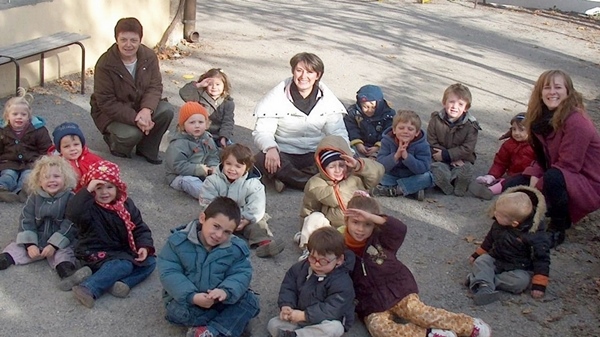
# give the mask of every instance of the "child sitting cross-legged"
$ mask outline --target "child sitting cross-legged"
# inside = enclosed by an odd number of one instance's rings
[[[91,276],[78,285],[74,285],[72,289],[74,297],[86,307],[92,308],[96,300],[107,291],[113,296],[123,298],[127,296],[132,288],[147,278],[155,268],[154,246],[151,230],[143,220],[140,211],[127,194],[127,185],[121,180],[119,167],[111,162],[103,160],[92,164],[89,171],[82,177],[81,182],[84,187],[73,197],[67,208],[67,217],[76,225],[78,232],[75,255],[94,271]]]
[[[317,230],[311,235],[307,244],[309,255],[307,259],[296,263],[288,270],[281,284],[278,301],[280,312],[278,316],[271,319],[268,324],[268,330],[272,337],[310,337],[315,336],[338,337],[343,335],[351,326],[354,320],[354,291],[349,273],[354,268],[354,254],[345,248],[343,235],[332,227],[325,227]]]
[[[270,217],[266,212],[266,199],[265,188],[260,180],[261,176],[260,172],[254,165],[254,156],[250,148],[241,144],[232,144],[223,149],[221,155],[221,163],[214,173],[207,177],[201,187],[199,197],[200,212],[204,211],[214,199],[220,196],[226,196],[231,198],[239,205],[242,217],[240,223],[235,229],[235,233],[240,235],[247,239],[250,247],[256,247],[256,255],[262,258],[271,257],[279,254],[284,248],[283,242],[277,241],[273,238],[267,222]]]
[[[240,209],[234,200],[227,197],[216,197],[196,219],[176,230],[170,235],[158,256],[158,267],[163,288],[163,300],[166,310],[166,319],[174,324],[190,327],[187,333],[187,337],[240,336],[250,320],[259,313],[259,300],[257,295],[249,289],[253,271],[250,263],[248,246],[244,241],[233,234],[241,219]]]
[[[484,305],[497,301],[499,293],[495,290],[501,290],[517,294],[522,293],[531,285],[531,295],[535,298],[543,298],[548,282],[550,259],[550,240],[546,232],[546,227],[543,222],[546,211],[546,206],[544,196],[539,190],[526,186],[515,186],[502,193],[490,209],[490,214],[495,220],[492,226],[481,245],[469,259],[472,265],[472,271],[468,277],[468,286],[474,294],[474,300],[476,305]]]
[[[433,186],[433,177],[430,170],[431,160],[431,150],[424,132],[421,128],[421,121],[418,115],[413,111],[399,110],[394,117],[392,126],[384,132],[381,149],[378,154],[377,159],[385,168],[386,172],[381,181],[371,192],[374,196],[387,196],[391,197],[400,196],[416,195],[419,201],[424,201],[424,190]]]
[[[409,336],[430,337],[454,337],[458,336],[487,337],[491,336],[491,328],[480,319],[434,307],[428,306],[419,299],[417,285],[412,273],[395,255],[404,241],[408,227],[398,219],[388,215],[381,215],[380,205],[364,191],[357,191],[356,195],[349,201],[345,215],[346,227],[341,229],[344,233],[346,246],[356,254],[356,258],[352,274],[356,297],[356,311],[359,317],[364,320],[366,326],[372,336],[383,337]]]
[[[69,284],[80,282],[91,274],[91,269],[83,268],[76,272],[75,262],[76,261],[72,246],[75,239],[76,229],[72,222],[64,216],[68,201],[72,198],[76,180],[75,176],[69,165],[63,158],[52,156],[43,156],[37,160],[29,177],[28,183],[31,194],[27,200],[19,219],[19,229],[15,242],[9,244],[0,255],[0,270],[4,270],[11,265],[22,265],[44,259],[48,262],[62,280],[58,286],[63,290],[70,290]]]

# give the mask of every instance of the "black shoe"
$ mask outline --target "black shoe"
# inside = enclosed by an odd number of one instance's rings
[[[8,268],[9,266],[14,264],[14,261],[11,256],[7,253],[1,253],[0,256],[0,270],[4,270]]]
[[[474,292],[474,301],[477,306],[486,305],[495,302],[499,300],[499,294],[497,291],[493,290],[487,285],[480,285]]]
[[[122,154],[124,153],[117,152],[113,150],[110,150],[110,152],[113,156],[121,158],[128,158],[130,157],[126,154]]]
[[[162,159],[158,158],[152,158],[148,156],[145,155],[139,151],[136,151],[136,155],[140,156],[146,159],[146,161],[154,165],[159,165],[163,163]]]
[[[385,197],[396,197],[398,196],[397,187],[395,186],[389,186],[377,185],[370,190],[370,194],[373,196],[380,197],[380,196]]]
[[[554,231],[549,231],[548,233],[550,241],[550,248],[555,248],[564,242],[566,237],[565,232],[566,231],[560,230],[556,230]]]

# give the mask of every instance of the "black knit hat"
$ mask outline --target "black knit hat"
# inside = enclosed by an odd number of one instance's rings
[[[320,153],[319,159],[323,168],[325,168],[331,163],[335,161],[342,160],[343,160],[341,157],[342,153],[337,151],[331,150],[326,150]]]
[[[60,152],[60,143],[63,137],[70,135],[78,136],[84,148],[85,144],[85,138],[81,130],[77,124],[70,122],[66,122],[61,124],[55,128],[52,134],[54,143],[57,151]]]

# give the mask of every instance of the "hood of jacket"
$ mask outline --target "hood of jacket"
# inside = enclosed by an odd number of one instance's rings
[[[239,178],[238,179],[248,180],[249,179],[256,178],[261,179],[262,175],[257,167],[253,165],[251,169]],[[227,180],[228,179],[226,175],[223,171],[223,165],[221,162],[218,167],[218,174],[222,175],[223,179]]]
[[[45,119],[43,117],[37,116],[32,116],[30,123],[34,128],[34,129],[38,129],[46,125]],[[8,126],[8,121],[3,120],[5,119],[0,118],[0,128],[3,128]]]
[[[474,116],[468,111],[467,111],[452,125],[463,125],[467,123],[468,122],[472,123],[478,130],[481,130],[481,127],[480,127],[478,122]],[[440,119],[446,123],[451,124],[446,117],[447,115],[444,107],[442,109],[438,111],[438,115]]]
[[[208,139],[212,137],[210,133],[206,131],[197,139],[191,135],[185,132],[175,132],[173,136],[169,142],[171,142],[182,139],[194,142],[198,142],[202,140]]]
[[[322,177],[326,180],[332,180],[327,174],[320,160],[320,155],[323,151],[330,150],[336,151],[349,156],[353,156],[353,153],[347,141],[343,137],[335,135],[328,135],[323,138],[319,143],[315,152],[315,162],[317,166]]]
[[[538,189],[523,185],[522,185],[509,188],[500,195],[518,192],[523,192],[530,198],[533,208],[532,214],[519,225],[518,228],[523,230],[529,227],[528,232],[534,233],[541,229],[542,223],[545,218],[547,208],[544,196]],[[495,210],[497,199],[491,204],[487,214],[492,218],[495,216],[493,214]]]
[[[376,103],[376,110],[374,116],[382,115],[380,114],[389,107],[387,103],[384,98],[381,88],[375,85],[365,85],[358,90],[356,97],[356,105],[359,111],[362,113],[362,109],[360,104],[364,102],[375,101]]]
[[[180,231],[187,234],[187,239],[194,244],[203,246],[199,239],[199,229],[202,225],[197,218],[191,221],[186,225],[182,229],[182,227],[176,229],[176,231]],[[212,249],[219,247],[227,247],[231,246],[231,239],[229,239]]]

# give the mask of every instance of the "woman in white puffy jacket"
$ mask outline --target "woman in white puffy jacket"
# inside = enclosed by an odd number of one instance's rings
[[[317,171],[314,160],[314,153],[320,140],[327,135],[338,135],[349,140],[343,119],[346,109],[329,88],[320,81],[324,71],[324,65],[321,59],[314,54],[304,52],[295,55],[289,60],[293,76],[281,82],[264,96],[255,109],[254,114],[257,119],[253,133],[254,142],[260,151],[256,155],[256,165],[262,174],[274,180],[276,189],[279,193],[287,186],[297,189],[303,190],[306,183]]]

